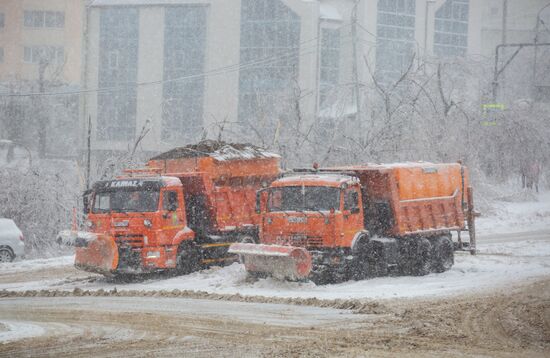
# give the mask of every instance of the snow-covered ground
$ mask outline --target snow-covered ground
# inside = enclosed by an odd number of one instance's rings
[[[491,209],[489,214],[481,212],[482,216],[477,219],[476,224],[478,235],[482,236],[486,234],[519,232],[550,229],[550,191],[543,192],[539,194],[535,194],[530,191],[525,191],[505,196],[500,200],[496,200],[491,203]],[[528,196],[534,200],[520,201],[523,196]]]
[[[311,283],[282,282],[269,278],[252,282],[248,280],[243,266],[236,263],[227,267],[216,267],[185,276],[126,284],[114,283],[102,277],[91,279],[72,277],[56,277],[43,280],[19,280],[15,282],[1,281],[0,288],[9,290],[52,289],[72,290],[76,288],[91,290],[101,289],[134,290],[184,290],[203,291],[211,293],[310,298],[315,297],[320,299],[426,297],[450,295],[501,287],[506,285],[540,277],[550,275],[550,192],[539,195],[536,202],[503,202],[495,204],[499,209],[495,216],[481,218],[478,222],[478,255],[474,256],[467,253],[457,253],[454,267],[447,272],[420,277],[387,277],[322,286]],[[23,261],[0,265],[0,273],[47,270],[53,267],[71,267],[73,258],[69,256],[55,259]]]

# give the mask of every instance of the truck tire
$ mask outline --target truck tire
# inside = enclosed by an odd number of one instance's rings
[[[311,281],[317,285],[325,285],[327,284],[334,283],[333,273],[330,267],[320,266],[322,267],[319,267],[315,270],[311,272],[308,278]]]
[[[371,241],[369,244],[367,264],[368,265],[367,274],[370,277],[380,277],[388,275],[388,265],[384,252],[384,247],[379,244],[375,241]]]
[[[350,278],[357,281],[362,280],[368,277],[369,268],[368,257],[369,239],[366,234],[361,234],[363,235],[359,236],[355,245],[352,252],[353,258],[350,265],[350,272],[349,274]]]
[[[454,262],[454,249],[452,240],[446,236],[441,236],[434,239],[433,242],[432,258],[433,266],[433,271],[439,273],[444,272],[448,270],[453,266]]]
[[[191,244],[181,243],[178,248],[176,268],[176,273],[179,275],[185,275],[196,271],[200,268],[201,256],[199,251],[195,245]]]
[[[416,276],[422,276],[426,275],[430,273],[432,268],[432,246],[429,240],[425,238],[419,238],[416,243],[416,250],[413,250],[415,256],[411,258],[413,264],[412,269],[412,274]]]
[[[0,263],[11,262],[12,262],[15,256],[12,252],[10,248],[5,247],[1,247],[3,248],[0,248]]]

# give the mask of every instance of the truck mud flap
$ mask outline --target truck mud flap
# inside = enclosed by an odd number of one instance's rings
[[[245,267],[248,272],[253,273],[267,274],[279,279],[300,280],[307,278],[312,270],[312,260],[311,255],[306,249],[299,247],[242,243],[235,243],[230,246],[228,252],[239,256]]]

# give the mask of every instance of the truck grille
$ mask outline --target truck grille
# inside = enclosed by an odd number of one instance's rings
[[[115,242],[116,242],[118,246],[144,247],[143,246],[143,235],[139,234],[119,234],[115,235]]]
[[[299,247],[310,248],[323,247],[323,237],[315,237],[303,235],[299,235],[294,235],[282,237],[277,237],[277,243],[281,245],[286,245]]]

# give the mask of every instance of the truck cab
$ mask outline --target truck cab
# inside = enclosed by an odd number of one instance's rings
[[[131,177],[96,182],[88,196],[86,227],[89,232],[103,238],[102,250],[98,250],[97,255],[90,255],[90,248],[77,248],[77,256],[76,265],[85,268],[96,267],[95,261],[103,259],[108,261],[99,267],[106,267],[109,271],[124,272],[154,271],[176,267],[178,248],[182,241],[194,239],[194,233],[187,226],[184,195],[181,181],[177,178],[165,176],[135,178]],[[112,255],[104,253],[109,250],[114,251]]]
[[[358,179],[352,176],[336,174],[326,174],[318,175],[311,174],[286,177],[273,182],[271,186],[260,194],[260,210],[262,214],[262,222],[260,230],[260,235],[263,243],[268,244],[297,246],[309,249],[320,249],[338,247],[350,247],[357,233],[364,231],[364,215],[362,201],[361,185]]]

